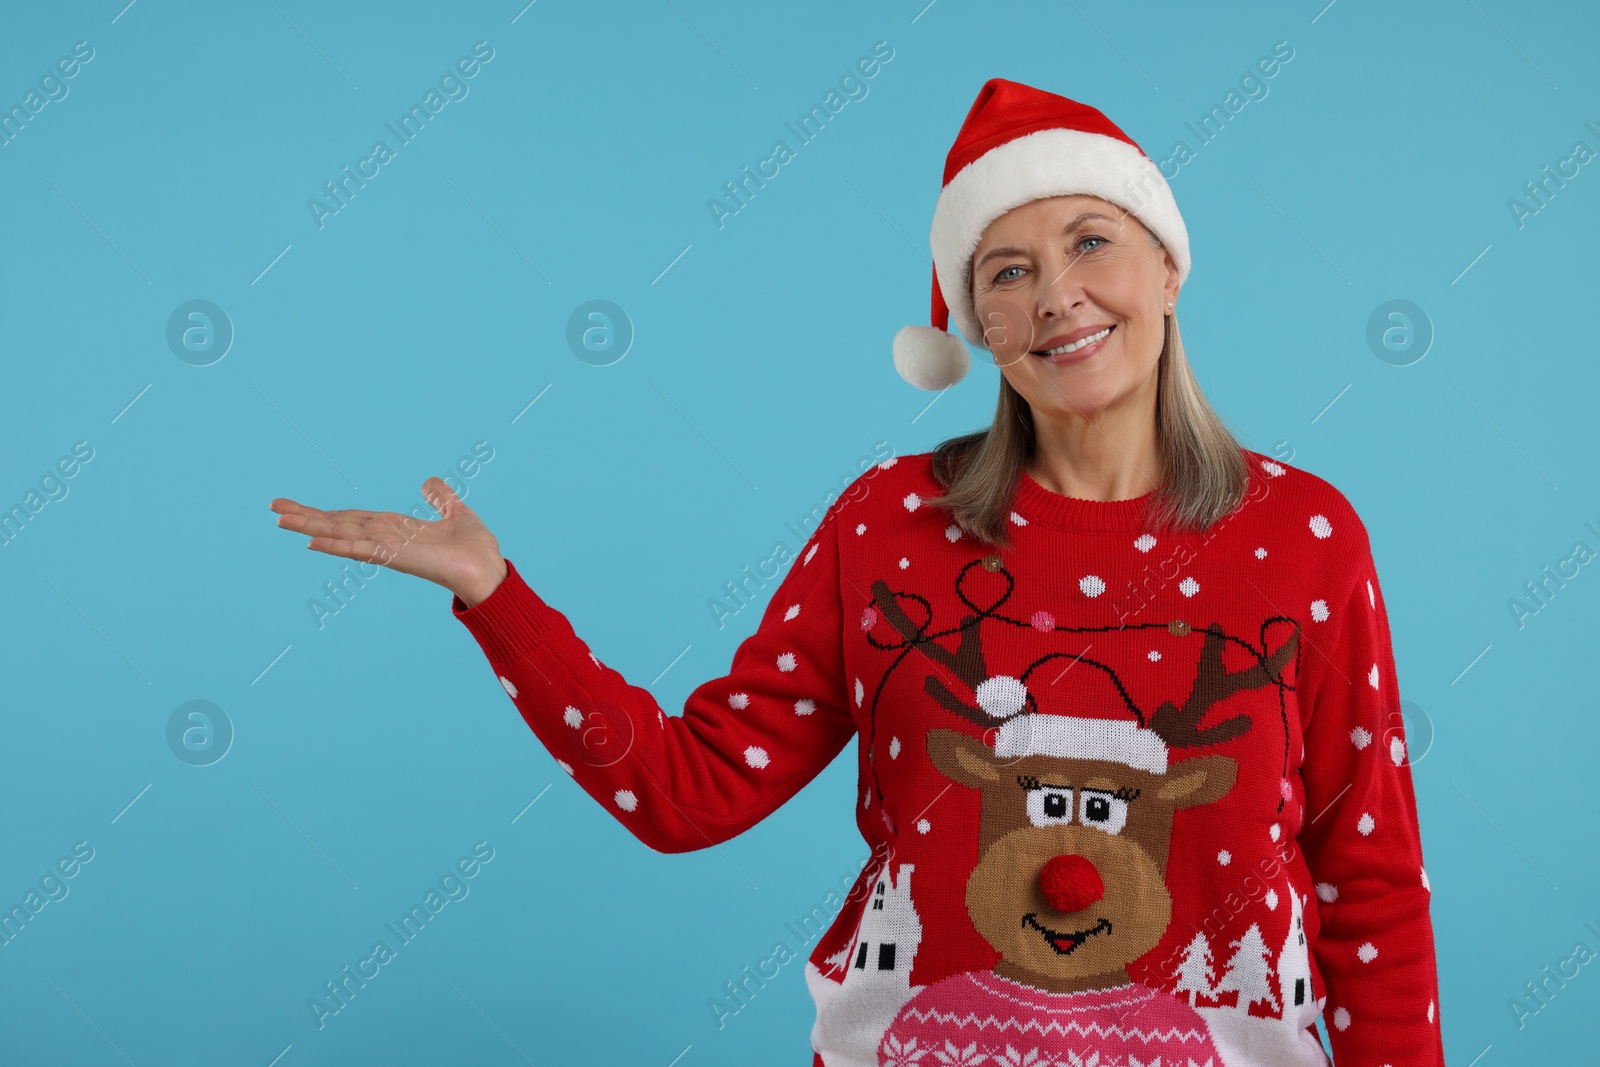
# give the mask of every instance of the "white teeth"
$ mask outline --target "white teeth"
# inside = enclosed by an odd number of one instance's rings
[[[1092,335],[1087,336],[1075,342],[1045,351],[1044,355],[1066,354],[1077,351],[1102,339],[1109,335],[1112,328],[1108,327]]]

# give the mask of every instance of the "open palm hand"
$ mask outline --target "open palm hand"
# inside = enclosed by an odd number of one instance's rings
[[[280,496],[268,505],[279,514],[278,526],[312,536],[307,548],[385,567],[429,580],[454,591],[470,608],[489,596],[508,572],[496,539],[473,510],[466,506],[443,479],[432,476],[421,485],[424,496],[441,516],[434,522],[395,512],[379,512],[356,509],[323,511]]]

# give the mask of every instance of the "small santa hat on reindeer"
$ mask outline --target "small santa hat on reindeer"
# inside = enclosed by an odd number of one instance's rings
[[[1188,236],[1170,189],[1160,170],[1132,139],[1096,108],[1016,82],[994,77],[983,85],[948,154],[929,238],[934,261],[931,326],[905,326],[897,332],[892,345],[895,367],[904,379],[923,390],[941,390],[962,380],[971,365],[962,337],[978,348],[987,347],[970,298],[969,261],[987,225],[1010,209],[1036,199],[1069,194],[1093,195],[1126,209],[1154,233],[1172,254],[1181,286],[1190,271]],[[952,322],[960,336],[947,331]]]
[[[1220,717],[1208,727],[1201,724],[1211,710],[1236,692],[1281,683],[1298,646],[1298,627],[1273,650],[1241,649],[1244,666],[1229,667],[1224,653],[1230,639],[1217,624],[1198,630],[1178,619],[1158,629],[1144,631],[1144,642],[1202,640],[1198,661],[1176,653],[1158,657],[1158,662],[1174,664],[1156,689],[1188,683],[1189,694],[1180,700],[1165,698],[1147,711],[1129,690],[1130,677],[1100,654],[1051,652],[1031,662],[1019,675],[987,674],[972,687],[972,706],[946,691],[945,705],[992,729],[989,739],[996,757],[1007,760],[1033,755],[1100,760],[1160,775],[1168,772],[1170,760],[1184,758],[1182,751],[1226,742],[1252,729],[1251,715],[1242,711]]]
[[[1162,736],[1142,723],[1125,717],[1126,710],[1118,707],[1109,718],[1099,713],[1028,711],[1029,696],[1026,684],[1018,678],[1002,675],[988,678],[977,687],[975,697],[979,707],[998,724],[992,741],[996,757],[1007,759],[1035,755],[1104,760],[1159,774],[1167,772],[1169,749]],[[1075,685],[1064,680],[1053,688],[1052,700],[1076,709],[1103,706],[1110,686],[1105,684],[1105,677],[1082,663],[1084,670],[1067,672]]]

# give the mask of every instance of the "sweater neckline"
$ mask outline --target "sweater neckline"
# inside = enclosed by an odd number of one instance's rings
[[[1112,1006],[1131,1006],[1152,998],[1155,992],[1148,987],[1128,981],[1116,986],[1067,994],[1054,993],[988,970],[968,972],[969,980],[993,992],[1055,1011],[1066,1010],[1075,1011]]]
[[[1024,469],[1018,479],[1014,501],[1015,510],[1027,522],[1063,529],[1084,530],[1126,531],[1142,529],[1146,525],[1148,510],[1159,493],[1154,490],[1135,498],[1112,501],[1099,501],[1064,495],[1045,488]]]

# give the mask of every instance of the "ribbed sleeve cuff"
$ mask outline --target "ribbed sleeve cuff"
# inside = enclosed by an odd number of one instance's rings
[[[493,663],[512,663],[532,648],[543,648],[560,643],[565,635],[571,635],[570,626],[558,626],[552,616],[560,618],[559,612],[545,602],[525,582],[512,561],[508,557],[506,576],[489,597],[469,609],[458,595],[452,598],[452,613],[470,632]]]

